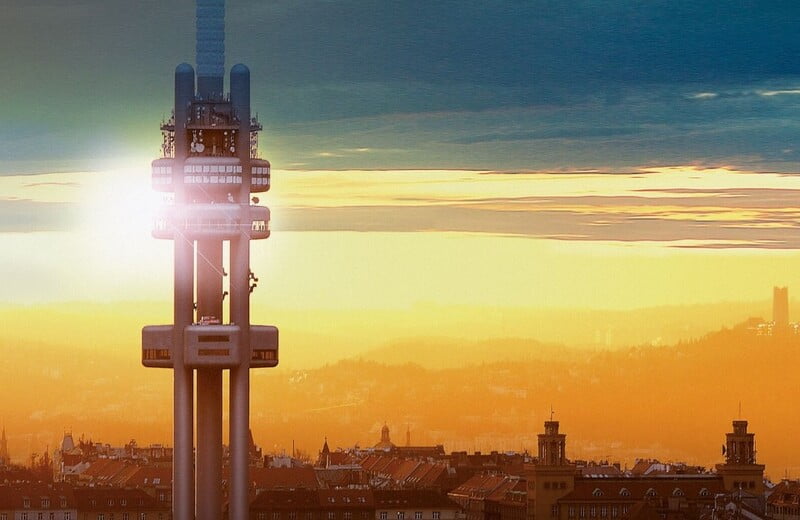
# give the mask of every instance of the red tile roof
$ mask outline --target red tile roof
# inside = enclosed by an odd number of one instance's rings
[[[0,510],[25,509],[26,500],[30,509],[75,510],[75,498],[71,487],[63,484],[21,483],[0,485]],[[47,508],[43,507],[43,500],[50,504]]]
[[[124,511],[134,509],[138,510],[169,511],[169,506],[165,503],[160,503],[141,489],[98,488],[92,487],[82,487],[74,490],[78,511]]]
[[[445,496],[433,490],[376,490],[373,492],[374,498],[375,509],[387,509],[391,508],[396,509],[411,508],[448,510],[461,510],[460,506]]]
[[[262,490],[274,490],[283,489],[287,490],[300,489],[318,489],[320,487],[314,467],[309,467],[287,468],[250,468],[250,476],[255,488]]]
[[[611,478],[583,479],[576,480],[574,489],[560,500],[563,501],[600,501],[604,500],[613,501],[638,501],[646,497],[648,492],[653,493],[658,497],[665,498],[676,496],[685,496],[688,500],[703,499],[713,500],[715,494],[724,492],[723,482],[719,476],[700,476],[682,477],[678,476],[670,477]]]
[[[800,482],[796,481],[783,481],[776,485],[773,489],[767,500],[768,504],[776,506],[789,506],[798,507],[800,504]]]

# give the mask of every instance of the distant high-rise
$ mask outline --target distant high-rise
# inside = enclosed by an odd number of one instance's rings
[[[788,287],[779,287],[775,286],[773,289],[773,321],[775,330],[783,330],[788,328],[789,322]]]

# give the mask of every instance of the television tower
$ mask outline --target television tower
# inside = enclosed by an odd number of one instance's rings
[[[250,113],[250,70],[244,65],[235,65],[230,72],[229,95],[224,93],[224,0],[197,0],[197,72],[186,62],[176,67],[173,117],[162,123],[162,157],[152,162],[152,185],[155,190],[174,194],[173,201],[158,212],[152,236],[174,241],[174,324],[144,327],[142,333],[142,362],[145,366],[174,369],[173,519],[178,520],[219,520],[222,516],[222,383],[222,370],[230,370],[229,435],[230,448],[229,519],[246,520],[249,514],[249,414],[250,368],[276,367],[278,360],[278,330],[273,326],[250,325],[249,297],[259,280],[249,267],[250,240],[269,238],[270,211],[250,195],[270,189],[270,162],[257,156],[257,137],[262,125]],[[196,427],[197,449],[193,450],[195,372],[197,393]]]

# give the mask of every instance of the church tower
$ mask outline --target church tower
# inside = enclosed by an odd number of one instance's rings
[[[538,459],[540,465],[551,466],[562,466],[566,464],[565,448],[566,440],[566,435],[559,432],[559,421],[545,421],[545,433],[538,435]]]
[[[725,463],[716,465],[718,474],[722,477],[725,489],[731,491],[739,489],[748,491],[750,493],[761,495],[764,491],[763,474],[765,466],[756,463],[756,455],[754,433],[747,432],[748,424],[747,420],[733,420],[733,432],[726,433],[726,442],[722,449],[725,456]]]
[[[536,464],[528,471],[526,477],[528,489],[528,520],[547,520],[559,518],[559,510],[558,501],[574,489],[576,467],[566,459],[566,435],[559,432],[559,422],[552,419],[544,423],[544,433],[538,435],[538,455]]]
[[[381,439],[379,443],[374,446],[374,448],[386,451],[390,451],[394,450],[395,446],[390,439],[390,431],[388,425],[384,424],[381,430]]]

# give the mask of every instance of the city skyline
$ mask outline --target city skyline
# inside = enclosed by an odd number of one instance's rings
[[[400,438],[408,427],[421,442],[458,450],[535,450],[540,425],[552,410],[570,433],[576,458],[633,460],[651,455],[698,465],[713,464],[722,427],[737,417],[737,404],[759,438],[759,460],[772,478],[800,477],[800,457],[792,448],[800,420],[787,410],[798,396],[789,367],[800,358],[793,322],[798,322],[800,185],[798,42],[791,21],[800,10],[782,2],[732,5],[725,1],[648,3],[581,0],[568,6],[540,0],[379,3],[368,0],[228,1],[227,64],[246,63],[253,69],[252,105],[262,126],[259,146],[272,163],[267,218],[252,230],[273,237],[252,251],[246,288],[181,300],[199,307],[195,322],[233,329],[250,320],[281,326],[281,367],[252,375],[251,431],[268,453],[296,445],[307,452],[327,437],[333,446],[352,446],[377,436],[385,424]],[[169,322],[173,292],[172,245],[150,237],[168,197],[151,191],[151,159],[162,149],[159,122],[169,128],[173,70],[194,57],[194,0],[160,2],[10,0],[0,24],[3,111],[0,123],[0,313],[0,342],[7,362],[0,369],[0,391],[10,397],[0,411],[13,461],[41,451],[67,429],[111,442],[171,443],[170,377],[139,366],[141,325]],[[219,299],[247,296],[248,316],[226,325]],[[261,204],[247,195],[221,192],[205,201],[208,215],[229,204]],[[219,276],[237,259],[219,250]],[[219,422],[230,421],[231,405],[219,406]],[[238,420],[240,466],[245,429]],[[165,176],[165,161],[152,174]]]

